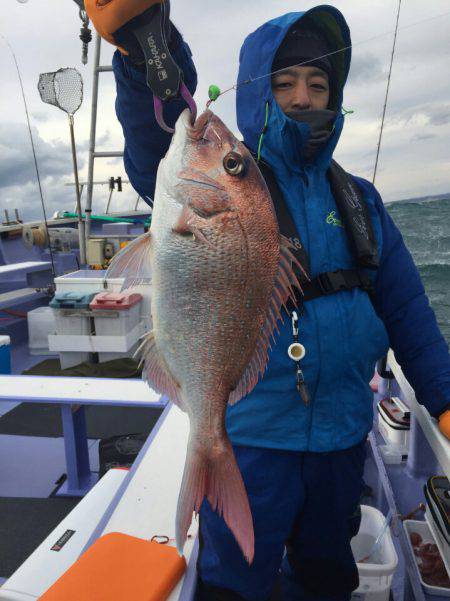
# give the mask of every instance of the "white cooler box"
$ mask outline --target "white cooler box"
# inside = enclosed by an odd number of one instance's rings
[[[66,291],[64,292],[57,292],[49,305],[54,311],[56,327],[56,335],[61,337],[68,336],[89,336],[91,333],[91,317],[82,313],[88,309],[94,293],[74,292]],[[62,351],[59,353],[60,357],[61,368],[65,369],[89,360],[89,353],[74,348],[69,351]]]
[[[120,336],[124,337],[135,333],[135,342],[131,348],[127,353],[123,353],[107,352],[99,353],[99,360],[102,362],[125,356],[132,356],[137,346],[137,343],[142,333],[141,321],[140,319],[143,296],[139,294],[128,290],[121,293],[113,293],[105,292],[97,294],[90,304],[94,320],[96,336]]]

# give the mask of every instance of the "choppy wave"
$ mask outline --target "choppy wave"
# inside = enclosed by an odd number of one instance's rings
[[[450,344],[450,193],[439,196],[409,199],[386,204],[387,209],[396,224],[399,228],[420,272],[427,293],[438,320],[439,325],[448,343]]]

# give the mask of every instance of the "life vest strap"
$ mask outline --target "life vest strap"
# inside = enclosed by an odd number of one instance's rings
[[[327,296],[342,291],[348,291],[356,287],[361,288],[369,293],[373,292],[373,286],[371,278],[360,270],[356,269],[350,269],[346,270],[338,270],[331,272],[327,272],[321,273],[317,276],[309,281],[302,284],[303,292],[302,298],[303,302],[315,299],[321,296]]]

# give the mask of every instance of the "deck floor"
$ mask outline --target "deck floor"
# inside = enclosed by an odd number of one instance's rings
[[[66,472],[66,463],[63,437],[44,437],[9,435],[1,434],[0,442],[0,497],[7,498],[15,498],[19,497],[29,499],[45,499],[49,497],[55,489],[58,481]],[[12,346],[11,361],[13,374],[19,374],[49,357],[29,354],[27,343]],[[89,439],[89,456],[92,471],[99,472],[98,439]],[[20,403],[4,401],[0,403],[0,418],[16,407]],[[28,549],[25,533],[21,544],[19,540],[12,550],[19,558],[21,551]],[[10,523],[11,532],[15,532],[20,524]],[[10,574],[0,574],[0,586]],[[28,543],[37,544],[31,533]],[[44,539],[48,532],[43,532]],[[64,498],[60,503],[64,505]]]

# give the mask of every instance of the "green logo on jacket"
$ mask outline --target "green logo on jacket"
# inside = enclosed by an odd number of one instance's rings
[[[331,211],[328,215],[326,219],[326,223],[331,225],[340,227],[344,227],[343,224],[340,219],[335,217],[336,213],[336,211]]]

